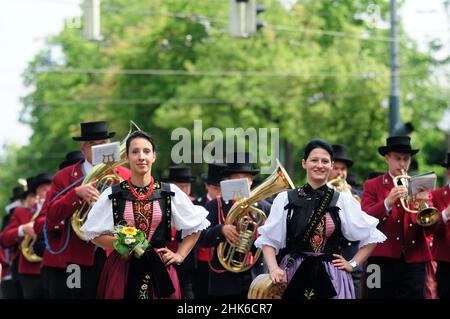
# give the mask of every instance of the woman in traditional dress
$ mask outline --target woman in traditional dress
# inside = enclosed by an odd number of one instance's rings
[[[355,295],[351,272],[365,261],[379,242],[383,242],[386,238],[376,227],[379,221],[361,210],[360,205],[349,193],[339,193],[328,187],[326,183],[333,166],[333,152],[331,146],[323,140],[312,140],[305,148],[302,164],[307,176],[307,183],[300,188],[279,193],[273,203],[270,214],[265,224],[259,228],[260,236],[255,242],[255,246],[262,249],[273,283],[288,282],[282,298],[319,299],[335,298],[340,299],[354,299]],[[360,241],[360,248],[352,260],[347,261],[340,254],[340,244],[342,236],[351,241]]]
[[[174,265],[180,265],[188,254],[195,244],[202,230],[208,227],[209,223],[206,218],[208,213],[203,207],[193,205],[185,193],[173,184],[162,183],[154,180],[151,174],[151,168],[156,159],[155,144],[152,138],[145,132],[139,131],[131,134],[126,143],[126,154],[132,174],[131,178],[105,190],[101,195],[91,210],[85,223],[81,229],[84,233],[86,239],[91,241],[98,246],[108,249],[114,249],[114,229],[119,225],[134,227],[144,232],[151,245],[139,259],[134,254],[124,257],[114,250],[108,257],[100,279],[96,298],[114,298],[141,299],[164,298],[180,298],[180,292],[179,283]],[[169,250],[165,244],[171,240],[171,229],[172,225],[178,230],[182,231],[182,240],[176,252]]]

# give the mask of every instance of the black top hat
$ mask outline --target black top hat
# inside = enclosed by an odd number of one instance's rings
[[[337,144],[332,145],[332,146],[334,157],[333,161],[340,161],[344,162],[347,166],[349,168],[353,166],[354,162],[354,161],[349,158],[348,158],[346,146],[345,145]]]
[[[62,169],[66,167],[74,164],[82,160],[84,160],[84,156],[82,152],[80,151],[73,151],[68,153],[67,153],[64,161],[60,164],[59,169]]]
[[[171,182],[188,183],[192,183],[196,181],[196,177],[191,175],[191,167],[172,166],[170,167],[169,168],[169,176],[166,180],[166,181]]]
[[[227,166],[223,172],[224,176],[228,176],[235,173],[247,173],[252,175],[256,175],[261,171],[255,167],[254,163],[255,161],[253,155],[247,152],[235,152],[227,155]]]
[[[442,163],[441,166],[448,168],[450,168],[450,153],[447,153],[447,158],[446,162]]]
[[[414,155],[420,151],[417,149],[412,149],[411,146],[410,139],[412,139],[408,136],[391,136],[386,139],[386,146],[382,146],[378,148],[379,153],[383,156],[389,152],[407,153],[411,155]]]
[[[12,196],[10,198],[10,202],[14,202],[16,200],[20,199],[24,199],[25,192],[23,188],[24,187],[18,186],[16,187],[14,187],[12,191]]]
[[[52,177],[53,177],[50,173],[44,172],[46,173],[41,173],[36,176],[32,184],[32,188],[31,189],[32,193],[35,193],[38,187],[45,184],[50,184],[52,181]]]
[[[211,163],[209,164],[208,165],[208,173],[202,176],[203,180],[209,184],[218,186],[223,179],[223,172],[226,167],[227,167],[225,164]]]
[[[86,122],[80,124],[81,130],[81,136],[77,137],[71,137],[76,141],[84,141],[101,140],[108,139],[115,136],[115,132],[108,132],[107,125],[105,121],[100,121],[96,122]]]
[[[35,190],[34,185],[35,181],[35,177],[28,177],[30,178],[26,178],[26,185],[24,189],[24,197],[26,198],[29,194],[33,194]]]

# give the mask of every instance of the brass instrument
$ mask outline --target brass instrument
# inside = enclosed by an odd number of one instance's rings
[[[416,219],[417,224],[423,227],[433,226],[439,219],[439,212],[436,208],[428,206],[428,201],[425,199],[421,199],[417,198],[412,200],[408,194],[406,194],[405,197],[400,198],[401,205],[406,212],[417,214]],[[407,189],[411,178],[403,169],[402,174],[394,177],[393,180],[395,186],[405,186]],[[415,208],[410,210],[411,205]]]
[[[138,131],[141,129],[132,121],[130,121],[130,129],[126,137],[121,141],[119,150],[120,156],[120,160],[113,162],[102,163],[95,166],[91,172],[83,179],[82,186],[98,179],[97,188],[101,194],[107,187],[122,181],[122,178],[113,172],[116,168],[126,163],[126,141],[133,131]],[[88,203],[85,202],[82,207],[73,214],[71,218],[71,227],[80,239],[85,240],[84,235],[81,229],[86,220],[90,210],[94,204],[94,202]]]
[[[328,188],[332,188],[339,192],[351,191],[352,187],[347,183],[347,181],[339,176],[334,179],[330,180],[327,184]]]
[[[339,192],[344,192],[348,191],[351,192],[352,188],[352,186],[347,183],[347,181],[339,176],[329,181],[327,184],[328,187],[333,189]],[[359,202],[361,202],[361,198],[357,195],[352,193],[352,196]]]
[[[277,159],[277,167],[273,173],[259,186],[252,190],[248,198],[243,198],[237,201],[230,210],[224,224],[235,225],[236,229],[239,234],[239,243],[231,245],[226,241],[220,243],[217,248],[218,259],[224,268],[229,271],[237,273],[245,271],[251,268],[257,261],[262,251],[258,248],[254,256],[250,253],[254,240],[256,239],[258,227],[263,225],[266,219],[266,215],[262,210],[252,206],[255,203],[261,200],[287,189],[291,189],[295,188],[290,178],[284,168]]]
[[[33,248],[37,238],[37,236],[36,235],[34,239],[29,235],[25,235],[20,245],[20,248],[22,252],[22,254],[27,261],[33,263],[37,262],[41,262],[42,258],[35,253]],[[43,205],[43,201],[42,201],[39,208],[34,214],[31,219],[31,221],[34,221],[38,216],[41,210]]]
[[[269,274],[261,274],[256,277],[252,282],[249,288],[248,295],[248,299],[282,299],[282,296],[287,286],[287,282],[278,283],[274,284]]]

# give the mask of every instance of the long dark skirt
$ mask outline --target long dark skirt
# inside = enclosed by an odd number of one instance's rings
[[[114,250],[108,257],[105,263],[103,270],[101,274],[97,291],[97,299],[124,299],[125,297],[126,286],[127,282],[129,265],[129,259],[123,257]],[[173,284],[175,291],[168,299],[180,299],[181,297],[179,282],[175,268],[171,264],[167,269]],[[153,298],[157,297],[153,290]]]

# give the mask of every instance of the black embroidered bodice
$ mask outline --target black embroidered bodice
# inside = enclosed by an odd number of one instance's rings
[[[127,225],[124,216],[125,206],[127,201],[132,202],[135,223],[135,227],[145,232],[148,237],[153,217],[154,200],[158,200],[161,211],[161,220],[151,238],[151,245],[154,247],[164,247],[166,243],[171,240],[171,196],[175,195],[170,190],[170,185],[166,183],[155,182],[153,192],[147,200],[139,201],[135,199],[126,180],[118,184],[113,186],[111,195],[109,196],[112,201],[113,207],[114,225]],[[138,194],[142,195],[148,192],[148,186],[144,187],[134,187]]]
[[[315,190],[308,184],[297,189],[288,191],[289,204],[285,207],[288,209],[287,220],[287,230],[286,253],[314,252],[335,253],[340,250],[339,240],[342,236],[340,226],[341,222],[338,214],[339,208],[335,206],[339,195],[325,185]],[[314,217],[322,202],[327,191],[329,192],[329,196],[333,196],[324,210],[325,213],[318,222],[316,227],[312,229],[311,234],[305,238],[305,232],[309,224]],[[329,238],[326,238],[327,215],[331,218],[334,224],[334,230]]]

